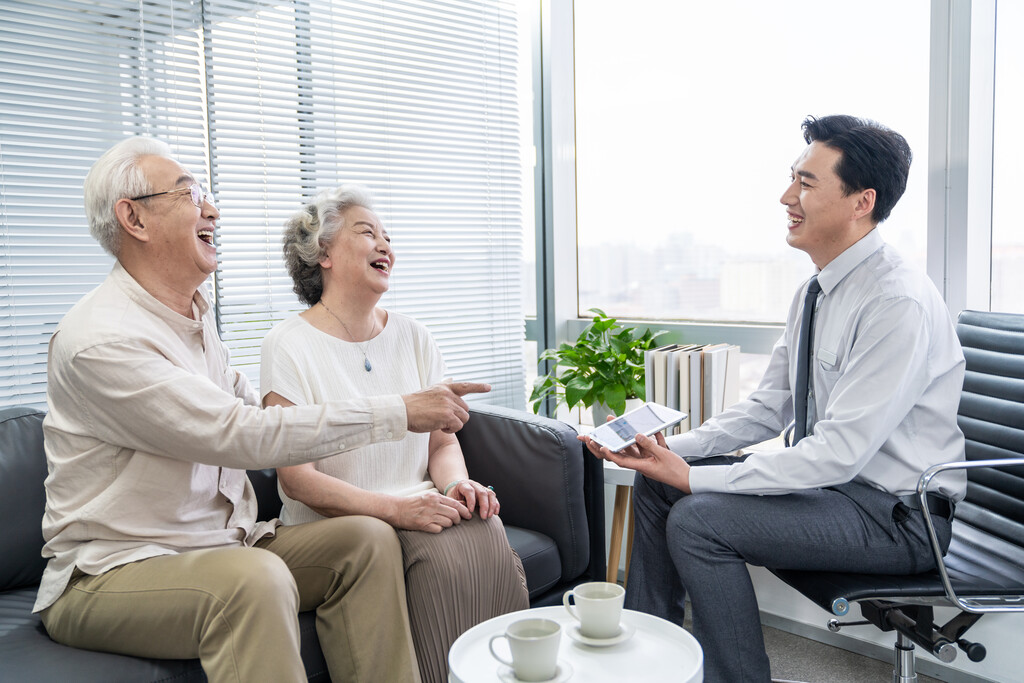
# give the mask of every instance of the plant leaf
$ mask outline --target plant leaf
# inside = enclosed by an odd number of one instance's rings
[[[582,376],[577,376],[565,384],[565,398],[567,405],[571,408],[575,407],[593,387],[593,383],[589,378]]]
[[[615,384],[606,388],[604,395],[604,401],[613,412],[617,415],[621,415],[625,411],[626,390],[624,386],[620,384]]]

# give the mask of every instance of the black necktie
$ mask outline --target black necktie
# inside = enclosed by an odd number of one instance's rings
[[[797,367],[796,386],[794,391],[795,413],[795,422],[792,442],[793,446],[806,435],[809,375],[811,358],[811,341],[816,300],[821,289],[816,276],[810,280],[803,303],[797,360]]]

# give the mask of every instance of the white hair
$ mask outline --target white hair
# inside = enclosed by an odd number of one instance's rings
[[[115,211],[117,200],[148,194],[153,190],[138,166],[139,159],[144,156],[158,156],[172,158],[171,148],[163,141],[147,137],[133,137],[122,141],[109,149],[92,165],[84,181],[84,198],[86,215],[91,234],[107,252],[116,257],[120,249],[121,229]]]
[[[344,223],[340,215],[352,207],[361,207],[374,212],[371,195],[365,187],[353,184],[345,184],[334,189],[321,191],[314,199],[285,223],[282,242],[285,264],[293,280],[293,288],[300,300],[310,306],[315,305],[322,295],[323,283],[320,261],[326,254],[326,249]]]

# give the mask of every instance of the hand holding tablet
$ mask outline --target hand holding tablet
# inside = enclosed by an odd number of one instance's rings
[[[674,425],[685,419],[688,414],[654,403],[645,403],[644,405],[602,425],[598,426],[588,435],[596,442],[614,452],[618,452],[633,444],[638,433],[648,436]]]

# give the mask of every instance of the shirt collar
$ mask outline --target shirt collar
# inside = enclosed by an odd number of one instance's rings
[[[193,296],[193,306],[199,318],[195,321],[179,314],[154,297],[141,286],[122,265],[119,261],[115,261],[111,276],[118,286],[127,294],[130,299],[147,311],[160,318],[176,329],[192,331],[201,326],[202,321],[211,307],[207,297],[205,284],[199,287]]]
[[[828,295],[844,278],[866,259],[885,245],[876,227],[840,254],[818,273],[818,280],[824,294]]]

